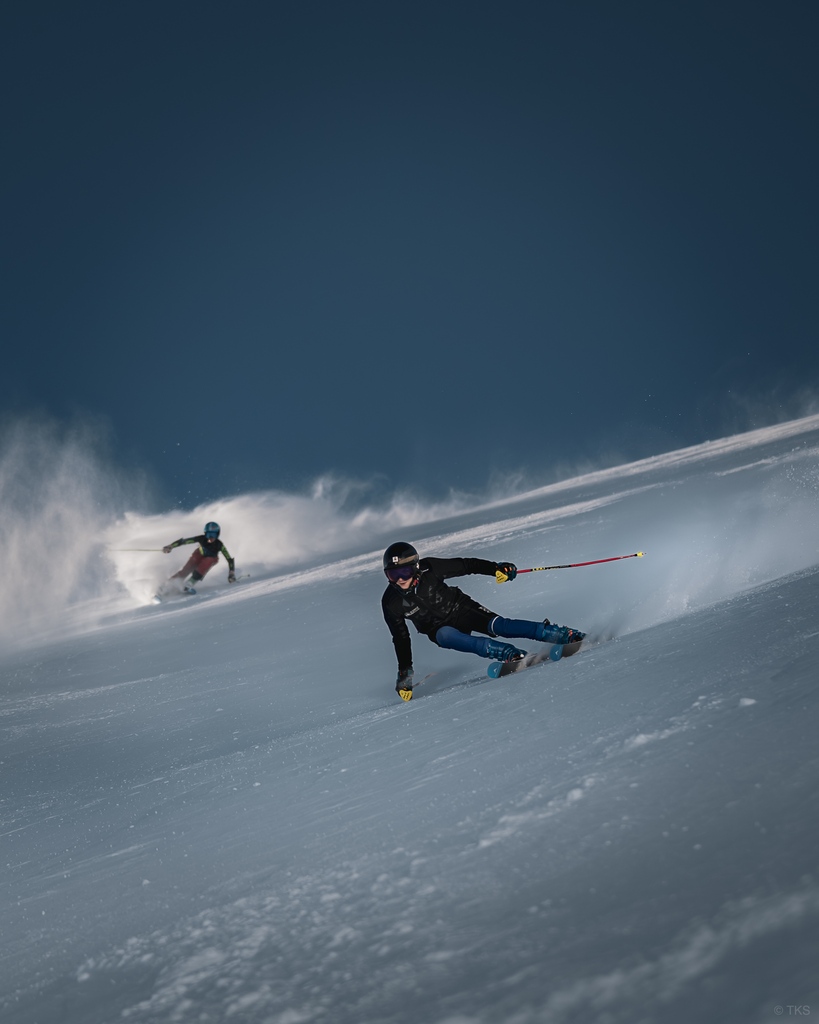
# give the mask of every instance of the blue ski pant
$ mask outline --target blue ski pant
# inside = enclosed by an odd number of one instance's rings
[[[474,636],[450,626],[441,626],[435,634],[434,640],[439,647],[475,654],[480,657],[489,657],[487,646],[495,636],[507,639],[520,638],[539,640],[543,630],[543,623],[526,620],[510,619],[494,615],[483,628],[490,636]],[[482,628],[476,624],[473,628]]]

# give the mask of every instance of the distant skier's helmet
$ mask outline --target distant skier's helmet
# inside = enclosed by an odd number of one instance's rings
[[[204,532],[207,539],[214,540],[218,538],[220,533],[220,528],[218,524],[214,522],[210,522],[205,525]]]
[[[386,549],[383,556],[383,566],[385,574],[390,582],[395,583],[399,579],[404,580],[413,579],[419,572],[419,558],[417,550],[410,544],[406,542],[395,542]]]

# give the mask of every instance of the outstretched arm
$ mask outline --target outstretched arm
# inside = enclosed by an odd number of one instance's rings
[[[180,546],[199,542],[199,537],[193,537],[191,538],[181,538],[163,547],[163,553],[169,553],[173,549]]]
[[[230,554],[224,543],[220,541],[221,547],[221,552],[224,556],[228,564],[229,569],[228,578],[228,582],[235,582],[235,561]]]
[[[498,563],[484,559],[467,557],[463,558],[439,558],[431,557],[423,560],[440,579],[444,579],[475,574],[494,577],[499,567]]]
[[[398,663],[398,669],[395,686],[396,690],[405,701],[411,699],[413,674],[412,653],[410,636],[405,619],[397,607],[393,595],[388,591],[382,599],[382,610],[385,621],[390,631]]]
[[[221,551],[224,556],[227,563],[227,583],[236,583],[236,564],[230,555],[230,553],[224,545],[224,541],[220,541]]]
[[[385,609],[385,619],[390,630],[397,659],[399,672],[412,671],[413,667],[410,635],[406,623],[403,619],[397,621],[388,616],[388,609]]]

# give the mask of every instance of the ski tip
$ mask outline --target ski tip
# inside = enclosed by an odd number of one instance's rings
[[[645,552],[641,551],[640,551],[636,553],[636,557],[643,557],[645,554]]]
[[[549,658],[553,661],[558,661],[562,658],[563,654],[563,645],[557,645],[553,646],[549,653]]]
[[[487,675],[491,678],[498,678],[500,675],[502,670],[503,664],[502,662],[492,662],[487,669]]]

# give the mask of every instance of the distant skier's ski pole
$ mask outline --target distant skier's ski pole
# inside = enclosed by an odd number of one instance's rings
[[[164,549],[137,548],[133,548],[117,549],[109,548],[109,550],[121,552],[162,552]]]
[[[644,556],[645,552],[640,551],[632,554],[576,563],[538,567],[517,570],[517,575],[524,573],[585,566],[625,559]],[[496,572],[496,581],[499,583],[505,582],[508,577],[500,571]]]

